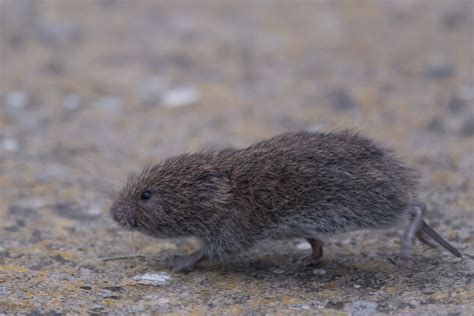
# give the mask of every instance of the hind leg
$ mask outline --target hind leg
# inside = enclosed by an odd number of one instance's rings
[[[412,254],[412,250],[415,238],[418,237],[420,241],[421,241],[429,245],[435,244],[433,240],[428,236],[420,230],[423,220],[423,215],[425,211],[426,207],[423,203],[417,203],[410,206],[407,211],[409,212],[410,216],[410,220],[408,225],[404,232],[401,243],[400,258],[402,261],[402,265],[408,266],[412,266],[413,262]]]
[[[416,233],[416,237],[423,243],[431,247],[432,248],[438,248],[438,244],[427,234],[421,230],[420,230]]]
[[[322,259],[323,255],[323,246],[324,244],[320,239],[312,237],[314,238],[306,238],[307,242],[311,245],[312,251],[311,255],[304,259],[306,265],[312,265],[316,264]]]

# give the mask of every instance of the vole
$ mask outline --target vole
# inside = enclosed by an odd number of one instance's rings
[[[197,237],[202,243],[202,248],[188,256],[175,256],[168,262],[173,271],[190,271],[203,259],[218,260],[237,255],[262,239],[305,238],[312,246],[312,254],[308,259],[308,263],[317,263],[323,257],[323,243],[320,236],[363,229],[382,229],[396,226],[405,219],[409,222],[402,238],[400,257],[402,263],[412,265],[412,248],[415,238],[433,247],[439,244],[457,257],[462,257],[459,252],[432,229],[422,218],[426,208],[417,198],[417,177],[415,172],[395,157],[391,150],[356,132],[346,130],[326,133],[302,131],[286,133],[257,143],[244,149],[229,149],[180,155],[145,167],[141,173],[131,175],[111,207],[111,216],[121,227],[158,238]]]

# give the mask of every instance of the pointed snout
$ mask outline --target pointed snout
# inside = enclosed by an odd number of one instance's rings
[[[128,208],[115,205],[113,205],[110,209],[110,213],[113,220],[119,224],[119,226],[125,229],[130,230],[137,229],[138,225],[136,221],[132,215],[132,211]]]

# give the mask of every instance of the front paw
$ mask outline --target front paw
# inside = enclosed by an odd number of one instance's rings
[[[194,259],[190,256],[182,256],[174,255],[167,259],[167,266],[171,271],[176,272],[188,272],[192,271],[196,263]]]

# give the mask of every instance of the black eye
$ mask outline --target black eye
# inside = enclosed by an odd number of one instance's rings
[[[142,193],[140,198],[142,199],[140,200],[146,200],[150,199],[150,198],[152,194],[150,191],[147,190]]]

